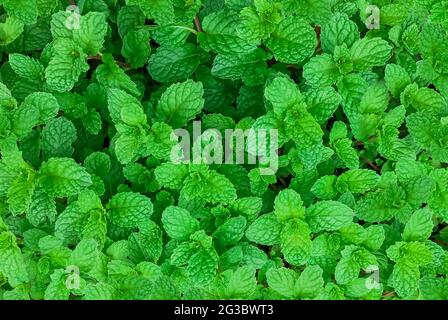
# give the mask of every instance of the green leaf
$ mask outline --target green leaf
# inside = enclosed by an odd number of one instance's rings
[[[247,221],[245,217],[240,216],[238,217],[234,217],[229,219],[224,223],[217,228],[213,234],[222,244],[227,245],[231,245],[237,243],[244,235],[246,228]]]
[[[9,44],[16,40],[23,32],[24,30],[24,25],[22,21],[17,18],[13,17],[7,17],[5,22],[4,23],[0,23],[0,45],[4,46]],[[9,1],[13,1],[15,0],[11,0]]]
[[[280,243],[280,234],[282,229],[281,225],[274,214],[264,214],[258,218],[247,228],[246,232],[246,236],[249,240],[259,244],[266,245],[271,245]]]
[[[167,83],[184,80],[190,78],[199,65],[199,53],[195,46],[188,44],[182,44],[184,45],[172,46],[162,46],[158,48],[155,54],[153,54],[149,60],[148,71],[152,78],[158,82]]]
[[[414,205],[415,204],[419,204],[428,202],[435,189],[434,181],[430,177],[423,176],[419,177],[415,177],[406,183],[405,188],[407,195],[407,200],[410,204]]]
[[[401,100],[406,107],[408,107],[411,105],[418,111],[430,114],[443,114],[446,110],[447,104],[445,100],[437,91],[425,87],[419,89],[417,85],[409,85],[404,91],[401,96]]]
[[[36,0],[37,8],[39,16],[47,17],[53,13],[56,8],[58,3],[57,0]]]
[[[258,48],[247,53],[220,55],[216,56],[211,72],[213,76],[224,79],[233,80],[241,79],[247,85],[252,86],[262,84],[268,72],[266,62],[268,56],[262,49]]]
[[[213,171],[209,171],[204,173],[196,172],[192,173],[184,182],[184,186],[182,190],[187,198],[188,199],[198,199],[215,204],[220,203],[227,204],[232,202],[237,198],[236,189],[230,180],[223,175]]]
[[[369,253],[362,249],[356,246],[351,245],[344,248],[341,253],[342,256],[337,265],[335,271],[335,279],[338,284],[347,284],[354,280],[358,278],[360,271],[363,266],[366,267],[376,264],[376,258]],[[371,257],[374,259],[370,263],[367,261],[362,261],[362,255],[367,253],[367,257]]]
[[[446,295],[448,283],[446,279],[440,278],[433,276],[425,276],[420,279],[419,285],[420,293],[423,299],[428,300],[445,300],[447,299]]]
[[[86,222],[82,229],[81,234],[81,239],[93,239],[97,242],[100,249],[102,249],[106,241],[107,225],[106,219],[105,212],[102,208],[97,209],[89,211],[89,215]]]
[[[364,240],[364,245],[368,248],[374,251],[380,249],[383,244],[384,240],[385,242],[386,234],[384,228],[380,225],[373,225],[366,228],[367,233],[366,238],[365,242]]]
[[[333,87],[321,87],[317,88],[314,88],[306,92],[305,98],[307,105],[307,109],[310,114],[314,117],[319,124],[325,123],[333,114],[337,109],[341,101],[341,97],[335,90]]]
[[[311,192],[319,198],[325,200],[330,200],[334,198],[338,193],[336,189],[336,185],[337,177],[332,175],[330,176],[324,176],[318,179],[314,184],[311,189]]]
[[[266,275],[269,287],[285,297],[292,298],[296,297],[296,284],[298,277],[297,273],[290,269],[285,268],[281,267],[283,268],[275,269],[276,268],[269,269]]]
[[[186,165],[170,163],[164,163],[155,169],[155,176],[158,182],[163,186],[167,188],[176,189],[181,189],[183,185],[183,182],[188,175],[188,168]]]
[[[405,69],[399,65],[393,64],[387,64],[385,71],[385,79],[388,89],[394,97],[398,97],[403,90],[411,83],[411,79],[409,75]]]
[[[405,261],[409,261],[417,265],[423,265],[427,264],[431,262],[433,258],[433,254],[429,247],[423,243],[413,241],[415,242],[397,242],[386,250],[387,256],[392,260],[396,262]]]
[[[139,233],[135,232],[131,234],[128,240],[130,257],[134,261],[149,261],[156,262],[160,257],[162,253],[163,247],[162,236],[162,232],[158,225],[152,221],[148,220],[147,221],[139,225]]]
[[[95,55],[100,52],[103,46],[105,37],[107,32],[106,14],[98,12],[90,12],[80,18],[79,28],[75,28],[73,32],[73,37],[74,43],[82,49],[82,51],[89,55]]]
[[[31,198],[34,191],[35,185],[34,173],[28,175],[19,176],[14,180],[8,190],[8,198],[7,202],[9,205],[9,209],[13,215],[17,215],[24,212],[28,210],[31,202]]]
[[[83,291],[84,295],[84,300],[111,300],[114,298],[116,289],[112,286],[106,283],[100,282],[99,282],[95,284],[91,283],[86,286]]]
[[[197,285],[204,285],[210,283],[214,277],[216,273],[218,256],[215,251],[203,249],[193,255],[190,259],[188,264],[187,271],[189,277],[191,281]]]
[[[339,232],[343,239],[343,240],[353,244],[358,245],[362,244],[367,238],[367,232],[361,225],[354,223],[340,229]]]
[[[88,70],[89,66],[86,61],[87,59],[87,54],[82,51],[76,44],[75,42],[67,38],[59,38],[52,43],[51,52],[51,58],[45,71],[46,83],[50,89],[60,92],[70,91],[78,80],[80,75]]]
[[[25,98],[25,99],[19,108],[15,110],[13,121],[13,131],[20,137],[24,137],[30,133],[33,127],[42,124],[44,124],[56,115],[59,109],[58,103],[55,97],[49,93],[39,92],[35,92]]]
[[[67,275],[64,269],[56,269],[51,275],[51,280],[46,289],[44,298],[47,300],[68,300],[70,295],[70,290],[68,289],[66,284],[67,280]]]
[[[417,290],[420,277],[420,273],[419,269],[417,265],[407,260],[402,260],[395,265],[392,273],[389,278],[388,282],[395,290],[399,294],[397,295],[405,297],[413,294]]]
[[[74,150],[72,145],[77,139],[76,129],[72,122],[63,117],[61,117],[52,120],[46,125],[42,131],[42,149],[47,159],[53,157],[68,157],[72,156]]]
[[[328,53],[332,53],[336,47],[344,44],[350,47],[358,40],[359,40],[360,36],[357,25],[352,21],[349,18],[346,14],[340,13],[335,13],[328,22],[327,22],[322,26],[321,35],[321,43],[323,51]]]
[[[54,197],[65,197],[75,195],[92,184],[91,176],[87,173],[86,169],[79,165],[72,158],[50,158],[48,161],[43,163],[39,171],[39,182],[45,192]]]
[[[276,30],[266,42],[266,44],[273,52],[276,59],[281,62],[285,63],[298,64],[302,62],[313,55],[317,45],[316,35],[313,29],[305,20],[291,16],[282,20],[278,25]]]
[[[101,131],[102,127],[102,121],[101,116],[97,111],[93,110],[89,110],[87,114],[82,118],[83,125],[87,132],[92,135],[96,135]]]
[[[355,70],[363,71],[368,70],[375,66],[383,66],[389,60],[391,56],[392,48],[385,39],[377,38],[364,38],[355,42],[351,48],[350,52],[351,54],[351,59]]]
[[[222,11],[215,12],[205,17],[202,22],[202,27],[204,31],[198,34],[198,40],[202,47],[207,51],[213,51],[222,54],[228,55],[245,53],[254,50],[255,46],[248,41],[242,38],[238,34],[238,29],[241,23],[237,15],[232,14],[232,12],[227,10],[220,10]]]
[[[336,83],[340,76],[340,72],[337,65],[333,60],[332,56],[328,54],[324,54],[311,58],[309,62],[305,64],[304,69],[303,76],[306,80],[307,84],[313,87],[321,87],[330,86]]]
[[[306,218],[309,225],[312,231],[316,232],[324,230],[330,231],[337,230],[343,227],[348,225],[352,222],[354,213],[352,209],[345,205],[340,202],[334,201],[321,201],[316,203],[309,207],[306,211]]]
[[[236,215],[240,215],[245,217],[248,222],[253,222],[260,212],[263,206],[262,199],[257,197],[247,197],[243,198],[239,198],[234,201],[230,206],[231,211]]]
[[[111,54],[103,54],[102,59],[103,63],[95,69],[94,75],[99,83],[107,89],[115,88],[125,91],[134,96],[140,96],[141,92],[137,88],[137,86],[121,67],[120,68],[116,62]]]
[[[28,220],[36,227],[46,223],[47,222],[54,222],[57,214],[56,207],[54,200],[49,197],[46,193],[38,189],[33,194],[29,209],[26,214]]]
[[[256,270],[248,266],[242,266],[235,270],[228,270],[222,273],[219,279],[216,284],[219,288],[219,294],[220,298],[225,299],[235,299],[247,297],[250,297],[254,294],[257,287],[257,283],[255,275]]]
[[[414,212],[414,213],[406,224],[402,236],[403,240],[408,241],[426,241],[431,234],[434,225],[432,221],[432,213],[430,209],[424,208],[425,209],[420,209]]]
[[[275,24],[273,23],[278,23],[280,19],[280,16],[272,4],[269,9],[265,7],[270,5],[266,3],[261,11],[253,7],[245,7],[240,13],[239,17],[241,20],[241,26],[239,30],[239,35],[243,38],[256,45],[260,44],[261,39],[265,39],[269,36],[271,32],[275,30]],[[263,1],[257,1],[260,3]]]
[[[10,232],[4,232],[0,233],[0,272],[6,277],[8,282],[12,287],[16,287],[22,283],[27,283],[29,279],[28,273],[25,267],[25,263],[24,258],[19,247],[16,242],[16,237]]]
[[[359,112],[363,114],[380,113],[384,112],[387,108],[389,104],[389,98],[387,93],[387,89],[385,85],[381,83],[375,83],[374,85],[370,86],[364,94],[361,100],[359,108]]]
[[[380,177],[378,175],[375,171],[366,169],[354,169],[346,172],[339,176],[337,181],[336,186],[339,192],[343,193],[349,191],[353,193],[363,193],[367,191],[371,190],[376,187]]]
[[[142,11],[148,19],[155,19],[156,23],[162,25],[172,23],[175,17],[174,12],[173,3],[172,5],[172,0],[154,0],[150,1],[142,0],[127,0],[125,4],[132,5],[138,5]]]
[[[308,298],[312,298],[319,294],[323,287],[324,286],[323,271],[320,266],[307,266],[302,272],[296,282],[295,287],[296,291],[297,291],[300,298],[304,299]]]
[[[44,78],[44,68],[40,62],[33,58],[26,56],[22,54],[17,53],[9,55],[9,64],[16,74],[22,78],[27,79],[33,81],[42,81]]]
[[[162,218],[162,222],[165,230],[171,238],[181,241],[185,241],[195,232],[199,229],[199,222],[185,209],[178,207],[170,206],[163,211]]]
[[[145,21],[145,17],[143,13],[138,5],[125,5],[119,10],[117,19],[118,31],[122,39],[127,33],[131,31],[135,31],[136,27],[143,25]]]
[[[202,83],[189,80],[184,82],[171,85],[162,95],[158,104],[156,111],[157,117],[171,125],[172,127],[177,128],[183,127],[185,124],[194,119],[195,116],[200,113],[204,105],[204,101],[203,96],[204,92]]]
[[[338,121],[334,123],[332,129],[330,133],[330,142],[332,145],[336,141],[343,139],[347,137],[347,127],[344,122]]]
[[[302,149],[314,146],[322,141],[323,132],[322,129],[312,115],[306,112],[299,112],[292,109],[288,111],[285,120],[286,132],[291,139],[295,141],[298,146]]]
[[[275,200],[275,206],[274,204],[275,213],[279,221],[286,221],[290,219],[303,219],[305,215],[305,209],[303,205],[302,199],[298,193],[291,189],[287,189],[280,192],[277,196]]]
[[[135,227],[142,223],[148,221],[153,212],[153,204],[149,198],[141,194],[130,192],[122,192],[113,196],[107,205],[108,211],[108,217],[113,224],[125,228]]]
[[[37,21],[38,14],[36,0],[3,0],[2,3],[6,11],[9,15],[18,19],[22,22],[27,25],[36,23]]]
[[[302,96],[296,84],[289,79],[285,77],[277,77],[265,88],[264,97],[272,104],[274,113],[279,116],[283,117],[288,109],[294,106],[303,102]]]
[[[110,89],[108,92],[108,107],[112,120],[117,124],[123,123],[129,126],[143,126],[147,124],[147,119],[142,106],[140,102],[136,98],[122,90],[118,89]]]
[[[284,8],[287,12],[292,11],[297,12],[301,16],[303,16],[316,23],[320,25],[328,21],[331,17],[331,9],[332,5],[331,1],[327,0],[309,0],[305,1],[291,0],[284,0]]]
[[[312,243],[310,236],[310,230],[307,224],[300,220],[289,220],[284,226],[281,232],[280,237],[281,250],[283,254],[286,261],[292,265],[301,265],[305,263],[310,256],[311,251]]]
[[[85,272],[89,272],[95,265],[98,261],[99,257],[98,244],[95,240],[91,239],[85,239],[81,240],[71,254],[69,262],[70,265],[76,265],[81,271]]]
[[[76,26],[76,23],[80,21],[72,18],[74,18],[70,12],[60,11],[53,14],[51,18],[50,24],[51,34],[53,39],[64,38],[72,38],[73,34],[73,30]]]
[[[381,8],[382,14],[381,23],[385,25],[395,25],[399,24],[405,20],[409,14],[408,9],[409,9],[406,3],[402,4],[398,3],[394,4],[388,4],[384,6]]]

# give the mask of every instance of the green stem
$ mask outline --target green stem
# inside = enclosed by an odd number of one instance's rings
[[[187,30],[196,35],[198,34],[198,31],[195,30],[189,27],[183,26],[172,26],[179,29],[182,29]]]
[[[169,27],[180,29],[186,30],[196,35],[198,34],[198,31],[197,31],[192,28],[185,26],[181,26],[173,25]],[[143,29],[150,31],[154,31],[157,30],[162,27],[161,26],[155,25],[145,25],[138,28]]]

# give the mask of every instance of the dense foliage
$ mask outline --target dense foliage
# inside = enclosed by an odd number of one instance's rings
[[[0,298],[14,299],[448,299],[448,0],[268,0],[45,0],[1,0],[0,47],[2,54],[0,77]],[[193,120],[200,120],[203,129],[278,129],[279,169],[270,175],[261,174],[262,164],[179,164],[171,161],[173,147],[172,130],[182,128],[192,132]],[[368,28],[366,22],[375,22],[377,12],[380,18],[376,27]]]

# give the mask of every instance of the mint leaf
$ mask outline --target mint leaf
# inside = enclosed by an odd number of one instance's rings
[[[190,44],[185,44],[180,46],[163,46],[158,48],[155,54],[152,55],[149,61],[148,67],[148,71],[152,78],[160,82],[167,82],[169,83],[189,78],[199,65],[199,53],[196,47]]]
[[[191,234],[198,230],[199,224],[197,220],[191,216],[191,214],[186,210],[182,208],[172,206],[165,209],[162,216],[162,222],[165,229],[169,236],[174,239],[182,241],[187,240]]]
[[[350,50],[351,58],[353,65],[355,69],[360,71],[367,70],[375,66],[381,66],[385,64],[389,59],[391,55],[392,48],[386,41],[379,38],[372,38],[370,39],[364,38],[354,43]]]
[[[277,28],[266,42],[266,44],[273,52],[276,59],[284,63],[300,63],[306,59],[313,55],[315,49],[317,44],[316,35],[312,27],[304,19],[289,17],[284,19],[278,24]]]
[[[448,36],[447,1],[422,1],[240,0],[87,0],[66,2],[55,0],[0,0],[3,14],[0,29],[1,62],[0,71],[0,299],[9,300],[279,300],[373,300],[446,299],[448,267]],[[235,315],[248,310],[234,308]]]
[[[201,112],[204,104],[203,96],[204,92],[202,83],[197,83],[191,80],[187,80],[186,82],[175,84],[169,87],[163,94],[157,106],[157,115],[161,120],[165,121],[173,127],[178,128],[183,126]]]
[[[198,37],[199,42],[204,49],[208,51],[214,51],[220,54],[235,54],[244,53],[255,49],[255,46],[246,40],[238,36],[238,28],[241,22],[236,15],[232,14],[232,12],[228,10],[222,10],[209,14],[202,22],[202,27],[204,32],[199,34]]]
[[[91,177],[83,167],[76,163],[73,159],[67,158],[50,158],[47,162],[43,163],[39,173],[39,182],[43,189],[50,195],[54,197],[65,197],[78,194],[81,191],[92,184]]]
[[[414,212],[414,213],[406,224],[403,232],[402,236],[405,241],[423,241],[427,239],[432,232],[433,227],[432,216],[432,212],[427,209],[421,209]]]
[[[251,241],[261,244],[266,245],[270,245],[279,243],[280,239],[281,226],[276,217],[272,214],[264,214],[252,223],[247,229],[246,233],[246,237]]]
[[[358,40],[359,40],[360,36],[356,23],[350,20],[346,14],[336,13],[331,18],[331,19],[322,26],[321,35],[322,47],[325,52],[329,53],[333,52],[336,47],[344,44],[350,47]]]
[[[348,225],[352,221],[353,217],[353,211],[349,207],[345,205],[340,202],[334,201],[320,201],[313,205],[308,208],[306,214],[307,221],[310,226],[312,231],[330,230],[337,230],[343,227]]]
[[[114,197],[112,197],[107,206],[109,211],[108,216],[112,223],[125,228],[135,227],[136,226],[147,221],[153,212],[153,205],[149,198],[141,194],[130,192],[117,193]]]

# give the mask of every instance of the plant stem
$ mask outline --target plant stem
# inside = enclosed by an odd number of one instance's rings
[[[362,158],[362,159],[364,162],[365,163],[373,169],[378,172],[381,172],[381,170],[378,166],[373,163],[368,159],[366,158]]]
[[[199,33],[195,30],[191,28],[184,26],[172,26],[179,29],[189,30],[187,31],[189,31],[196,35],[197,34]]]
[[[203,30],[201,24],[201,23],[198,16],[196,15],[194,19],[195,25],[198,32],[203,32]]]
[[[127,63],[119,61],[115,61],[117,64],[118,65],[124,69],[129,69],[132,67]],[[88,60],[102,61],[102,56],[103,55],[99,54],[95,56],[90,56],[89,55]]]
[[[284,187],[287,187],[287,185],[285,181],[282,177],[279,177],[278,179],[282,184]]]
[[[396,293],[393,291],[389,292],[383,292],[385,293],[381,296],[384,297],[391,297],[396,296]]]

